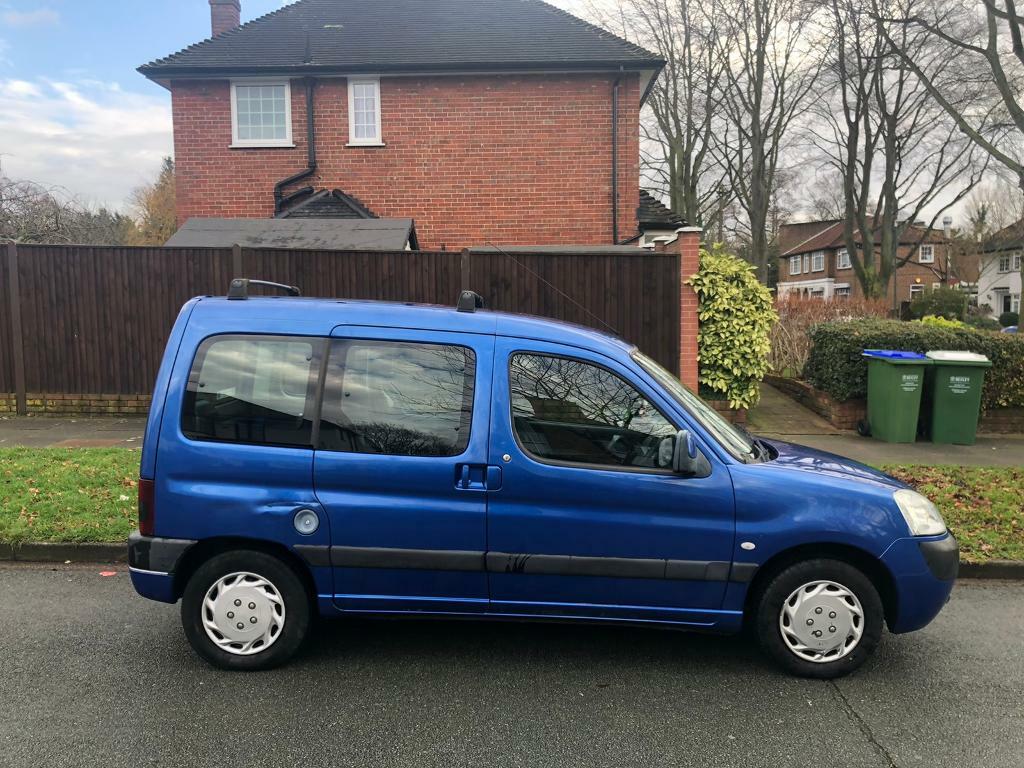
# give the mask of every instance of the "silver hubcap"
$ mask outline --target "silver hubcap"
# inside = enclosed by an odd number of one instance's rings
[[[831,581],[821,580],[808,583],[793,591],[783,605],[779,619],[779,624],[781,635],[790,651],[802,659],[819,663],[832,662],[849,654],[859,643],[863,633],[864,617],[862,606],[854,593],[842,585]]]
[[[206,593],[202,608],[202,620],[205,631],[211,640],[224,651],[238,655],[251,655],[265,650],[275,642],[280,635],[285,622],[285,607],[283,598],[275,586],[266,578],[247,572],[237,572],[226,575],[215,582]]]

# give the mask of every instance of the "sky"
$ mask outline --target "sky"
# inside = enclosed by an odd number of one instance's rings
[[[180,49],[209,35],[210,21],[208,0],[0,0],[0,165],[7,176],[65,188],[76,198],[91,205],[125,206],[132,189],[155,179],[162,157],[172,154],[172,133],[169,92],[136,73],[136,67]],[[243,0],[243,22],[280,8],[283,0]]]
[[[124,208],[133,189],[155,179],[163,156],[172,155],[172,129],[169,92],[135,72],[136,67],[179,50],[210,35],[210,14],[208,0],[0,0],[0,168],[10,179],[24,179],[65,189],[83,203]],[[293,0],[242,0],[243,23],[277,9]],[[552,3],[571,10],[580,0],[556,0]]]

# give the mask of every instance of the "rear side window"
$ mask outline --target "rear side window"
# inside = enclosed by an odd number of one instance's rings
[[[222,336],[208,339],[201,345],[190,373],[182,414],[182,432],[191,439],[286,446],[311,447],[311,441],[318,368],[317,356],[322,340],[290,337],[243,336]]]
[[[462,453],[468,445],[475,377],[475,356],[472,350],[461,346],[366,340],[332,341],[325,383],[318,447],[325,450],[361,453],[413,456],[453,456]]]
[[[662,441],[676,435],[676,427],[629,383],[605,368],[579,360],[551,356],[520,353],[511,357],[509,374],[513,426],[520,445],[529,453],[543,460],[599,467],[662,469],[658,456]]]

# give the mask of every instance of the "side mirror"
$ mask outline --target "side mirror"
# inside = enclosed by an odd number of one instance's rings
[[[705,456],[698,450],[695,442],[689,431],[684,429],[679,431],[675,437],[672,461],[672,469],[675,473],[689,477],[707,477],[711,472],[711,465]]]

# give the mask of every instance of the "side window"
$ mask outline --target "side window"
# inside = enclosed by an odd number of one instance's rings
[[[197,354],[189,377],[182,415],[182,432],[191,439],[274,445],[310,447],[317,374],[316,353],[321,340],[283,337],[221,336],[204,341]]]
[[[466,449],[469,439],[475,376],[475,356],[473,351],[461,346],[365,340],[333,341],[328,362],[319,434],[319,449],[360,453],[433,457],[458,455]]]
[[[662,441],[675,436],[676,428],[630,384],[607,369],[574,359],[522,353],[511,357],[509,376],[513,427],[520,443],[527,452],[543,460],[589,465],[661,469],[659,451]]]

